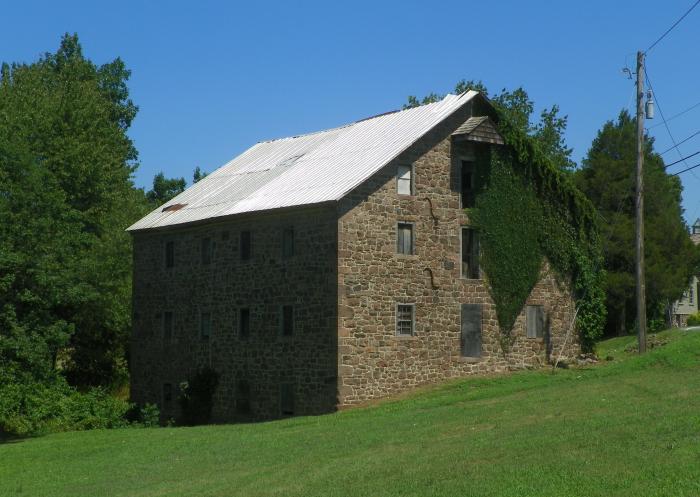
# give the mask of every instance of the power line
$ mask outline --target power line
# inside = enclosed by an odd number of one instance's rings
[[[689,167],[685,169],[672,174],[670,175],[679,175],[688,171],[690,171],[698,167],[700,167],[700,163],[693,166]]]
[[[685,114],[690,111],[700,106],[700,102],[698,102],[690,107],[670,117],[667,121],[670,121]],[[651,129],[660,126],[665,123],[658,123],[647,128],[647,129]]]
[[[653,43],[646,51],[647,53],[651,50],[662,40],[696,7],[700,4],[700,0],[697,0],[682,16]]]
[[[698,135],[700,135],[700,131],[698,131],[684,139],[680,141],[677,145],[680,145],[686,142],[692,138]],[[663,155],[668,152],[676,148],[672,146],[660,153],[659,154],[659,155]]]
[[[646,69],[646,65],[644,65],[644,75],[646,79],[650,89],[652,93],[656,99],[656,104],[659,110],[659,114],[661,115],[663,123],[671,140],[672,143],[680,158],[681,159],[675,163],[682,162],[687,166],[687,162],[686,164],[685,161],[676,141],[671,132],[662,110],[660,103],[649,77]],[[689,168],[688,171],[691,171],[691,173],[697,180],[697,177],[693,171],[691,170],[695,168]],[[700,3],[700,0],[697,1]]]
[[[697,151],[697,152],[682,158],[674,162],[665,165],[664,168],[667,168],[672,166],[681,162],[683,162],[687,159],[697,155],[700,154],[700,151]]]

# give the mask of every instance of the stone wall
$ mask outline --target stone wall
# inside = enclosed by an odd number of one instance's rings
[[[558,356],[573,318],[574,308],[568,282],[558,280],[544,262],[541,277],[526,304],[543,305],[549,332],[547,339],[525,338],[525,310],[518,317],[512,333],[515,340],[506,355],[501,348],[495,308],[484,279],[461,279],[460,231],[470,223],[464,210],[460,208],[459,148],[449,135],[469,118],[470,108],[459,111],[343,199],[339,206],[338,251],[338,325],[339,345],[338,362],[339,405],[350,405],[396,393],[418,385],[476,373],[497,372],[546,364],[551,355]],[[482,304],[482,353],[480,358],[462,357],[460,348],[461,304]],[[396,336],[396,303],[415,303],[415,333],[411,336]],[[397,255],[397,222],[414,223],[415,255]],[[396,174],[398,164],[414,164],[415,195],[397,195]],[[573,329],[564,350],[564,358],[573,355],[581,349]]]
[[[248,417],[257,419],[280,417],[281,385],[290,385],[294,395],[294,414],[312,414],[331,411],[336,407],[337,307],[337,228],[335,208],[316,207],[237,217],[228,221],[158,232],[134,233],[133,335],[131,351],[131,391],[133,401],[157,403],[161,408],[163,419],[178,416],[178,385],[191,377],[200,368],[210,366],[221,375],[215,395],[213,420],[229,420]],[[280,322],[281,307],[294,305],[294,331],[292,337],[282,336]],[[282,231],[290,226],[294,231],[295,249],[292,258],[282,258]],[[240,233],[246,229],[252,232],[252,257],[244,262],[240,256]],[[248,338],[240,337],[239,311],[242,307],[250,309],[250,332]],[[200,318],[202,311],[211,315],[211,336],[206,340],[200,336]],[[202,240],[209,236],[212,246],[212,263],[203,264],[201,254]],[[163,334],[163,315],[171,311],[173,318],[173,336],[168,340]],[[170,240],[174,243],[174,267],[165,268],[165,247]],[[164,384],[171,384],[172,399],[164,399]],[[250,413],[245,415],[245,396],[248,400]]]

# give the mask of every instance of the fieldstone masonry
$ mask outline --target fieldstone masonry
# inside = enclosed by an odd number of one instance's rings
[[[514,342],[507,352],[502,351],[495,309],[486,280],[461,278],[460,232],[470,221],[460,204],[459,156],[464,145],[450,135],[472,115],[472,106],[465,106],[338,202],[314,207],[255,213],[191,226],[134,233],[133,336],[131,352],[132,398],[136,403],[158,403],[164,420],[178,415],[178,385],[206,365],[221,374],[213,409],[214,420],[267,419],[282,416],[282,389],[293,391],[294,414],[318,414],[407,390],[419,385],[472,374],[541,366],[562,352],[564,357],[576,355],[580,349],[575,329],[563,344],[575,313],[569,281],[560,281],[544,262],[539,280],[526,303],[544,306],[547,331],[544,338],[526,338],[524,309],[512,330]],[[482,351],[480,357],[461,357],[461,304],[482,304]],[[415,304],[415,328],[412,336],[396,336],[396,306],[400,303]],[[397,222],[414,223],[415,255],[397,255]],[[414,195],[397,195],[397,165],[414,164]],[[285,304],[294,307],[293,336],[282,336],[280,311]],[[240,232],[252,232],[252,259],[240,260]],[[294,256],[284,259],[281,233],[291,227],[294,232]],[[250,332],[247,338],[240,336],[239,314],[242,308],[250,310]],[[201,313],[211,315],[211,337],[200,337]],[[164,256],[167,242],[174,242],[174,266],[167,269]],[[207,265],[202,260],[202,238],[210,238],[212,257]],[[172,336],[164,331],[164,315],[172,312]],[[476,150],[488,154],[487,144]]]

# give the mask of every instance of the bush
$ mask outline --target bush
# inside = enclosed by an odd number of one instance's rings
[[[697,313],[689,316],[688,318],[687,325],[690,326],[700,326],[700,312]]]
[[[181,423],[190,426],[194,425],[205,424],[210,421],[213,404],[213,395],[218,385],[219,374],[214,370],[207,367],[198,371],[191,380],[180,383],[180,395],[178,399],[181,407],[182,413]]]
[[[124,427],[130,425],[124,416],[130,407],[130,403],[114,398],[102,389],[96,388],[84,393],[78,391],[68,385],[63,378],[58,377],[49,382],[41,383],[27,377],[23,378],[14,377],[0,372],[0,433],[21,436],[29,436],[64,431]]]

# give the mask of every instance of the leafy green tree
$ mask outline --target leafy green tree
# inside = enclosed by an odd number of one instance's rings
[[[627,111],[622,111],[615,122],[609,120],[599,132],[575,177],[578,186],[594,204],[604,220],[602,232],[605,259],[608,318],[606,329],[607,334],[620,334],[633,329],[635,318],[635,211],[636,123]],[[679,178],[666,172],[661,156],[653,151],[653,138],[646,136],[644,143],[645,217],[645,246],[647,309],[649,319],[663,319],[670,303],[680,296],[685,289],[697,262],[697,251],[689,239],[687,228],[682,218],[681,197],[682,188]]]
[[[163,172],[160,172],[154,177],[152,190],[148,191],[146,194],[147,199],[153,204],[158,206],[167,202],[185,190],[186,186],[186,182],[184,178],[166,178]]]
[[[539,121],[532,123],[532,117],[534,110],[534,105],[524,88],[518,88],[512,91],[502,89],[500,93],[490,95],[486,87],[481,81],[467,80],[461,80],[456,84],[454,92],[459,94],[469,90],[479,91],[489,98],[491,102],[514,127],[525,133],[534,139],[544,154],[558,167],[563,171],[569,172],[573,171],[576,165],[571,158],[572,149],[566,146],[564,136],[567,125],[567,117],[559,115],[560,108],[555,104],[550,108],[546,108],[541,112]],[[444,96],[435,93],[431,93],[421,99],[410,95],[402,108],[410,108],[434,102],[441,100]]]
[[[120,58],[98,67],[83,56],[77,35],[64,35],[57,53],[48,53],[32,64],[3,64],[0,79],[0,214],[3,218],[0,229],[0,367],[43,379],[61,369],[75,386],[108,385],[124,374],[124,355],[130,322],[131,248],[124,228],[144,213],[148,205],[142,192],[134,187],[132,179],[138,154],[126,133],[138,109],[129,98],[127,83],[130,74]]]
[[[201,170],[199,166],[197,166],[194,171],[193,176],[193,183],[196,183],[208,175],[208,173]]]

